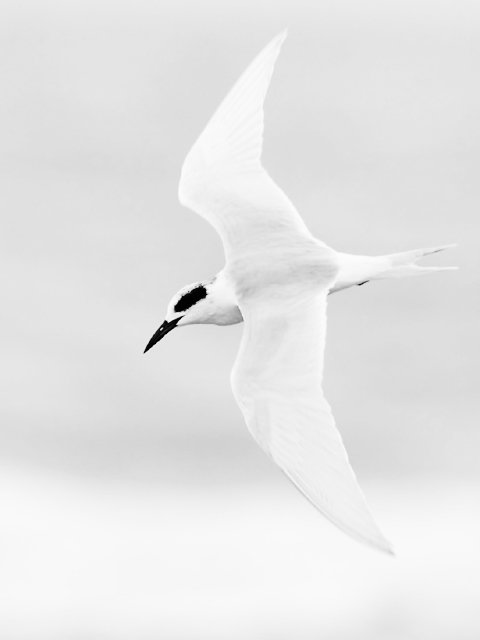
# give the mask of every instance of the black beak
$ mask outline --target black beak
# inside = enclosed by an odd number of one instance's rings
[[[177,325],[182,316],[171,321],[164,321],[157,331],[154,334],[148,343],[143,353],[145,353],[150,349],[158,342],[167,334],[174,329]]]

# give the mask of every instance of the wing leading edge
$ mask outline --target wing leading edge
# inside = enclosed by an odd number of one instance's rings
[[[291,202],[263,168],[260,161],[263,141],[264,117],[263,104],[280,48],[287,35],[285,30],[271,41],[255,59],[240,78],[221,104],[188,154],[182,168],[179,189],[180,202],[195,211],[211,223],[220,235],[224,245],[227,258],[232,249],[238,249],[242,237],[247,238],[251,249],[252,239],[263,243],[279,231],[284,234],[310,236],[305,224]]]
[[[343,531],[363,542],[385,552],[393,553],[392,548],[375,523],[351,467],[329,406],[323,396],[321,385],[326,324],[326,290],[312,298],[284,300],[276,308],[269,303],[242,304],[241,309],[245,323],[243,341],[232,375],[232,385],[234,394],[254,438],[317,509]]]

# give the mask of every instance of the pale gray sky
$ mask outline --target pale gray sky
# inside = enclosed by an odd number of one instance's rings
[[[478,490],[479,410],[478,386],[480,145],[480,10],[478,2],[305,1],[153,2],[3,1],[0,5],[0,207],[2,222],[0,253],[2,311],[1,356],[0,461],[35,484],[36,474],[60,473],[71,482],[136,482],[139,478],[160,488],[177,483],[192,487],[206,482],[247,487],[261,481],[280,482],[267,459],[250,438],[230,392],[229,375],[243,328],[192,327],[174,332],[144,357],[142,349],[161,321],[170,297],[179,287],[215,274],[223,265],[222,247],[212,228],[177,202],[177,184],[183,158],[221,99],[254,56],[277,33],[288,25],[289,35],[278,60],[266,104],[264,165],[293,201],[315,235],[342,252],[378,254],[457,242],[458,249],[429,259],[430,264],[460,266],[461,271],[408,280],[375,283],[331,297],[324,387],[360,479],[379,487],[394,480],[439,477],[446,483],[462,478],[472,492]],[[83,637],[122,638],[113,633]],[[14,489],[9,504],[18,504]]]
[[[468,438],[476,435],[478,364],[469,360],[476,345],[478,318],[478,250],[479,82],[478,10],[475,3],[302,2],[296,3],[113,3],[103,2],[4,2],[1,23],[2,77],[1,157],[2,179],[4,303],[5,329],[2,336],[4,388],[7,392],[1,437],[5,455],[24,455],[32,442],[38,455],[50,445],[90,454],[100,447],[102,464],[108,466],[103,447],[141,448],[140,457],[165,438],[232,438],[249,446],[241,417],[231,397],[228,376],[242,328],[196,327],[177,332],[144,358],[141,348],[160,322],[170,296],[183,284],[213,275],[224,263],[219,239],[203,221],[179,205],[176,194],[182,158],[227,90],[263,45],[286,24],[291,29],[277,65],[266,105],[265,164],[299,209],[314,233],[338,250],[361,253],[382,253],[458,241],[459,250],[437,257],[436,264],[459,264],[463,271],[414,281],[379,283],[331,299],[325,386],[345,436],[359,451],[359,464],[374,472],[377,464],[363,447],[365,430],[389,449],[389,466],[426,464],[423,449],[433,455],[435,468],[450,464],[438,449],[439,432],[462,450],[466,465],[474,467]],[[409,434],[419,433],[421,453],[412,457]]]

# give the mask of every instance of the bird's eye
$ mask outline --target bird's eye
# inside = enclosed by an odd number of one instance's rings
[[[199,285],[190,291],[184,294],[177,302],[174,307],[174,312],[182,312],[187,310],[190,308],[200,300],[206,298],[207,292],[203,285]]]

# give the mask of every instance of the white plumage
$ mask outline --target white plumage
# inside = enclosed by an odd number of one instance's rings
[[[210,222],[220,235],[225,249],[226,266],[213,280],[184,287],[170,302],[166,319],[147,346],[146,351],[176,326],[197,323],[230,324],[244,320],[245,327],[241,346],[232,374],[232,387],[251,434],[314,506],[340,528],[354,537],[383,551],[391,552],[391,546],[375,523],[349,464],[346,452],[321,388],[326,327],[327,294],[370,280],[420,274],[439,269],[418,267],[414,262],[421,257],[447,247],[376,257],[354,256],[336,252],[312,236],[294,206],[261,165],[263,134],[263,103],[281,45],[287,36],[285,31],[271,41],[247,69],[224,100],[188,154],[182,168],[179,190],[179,200]]]

